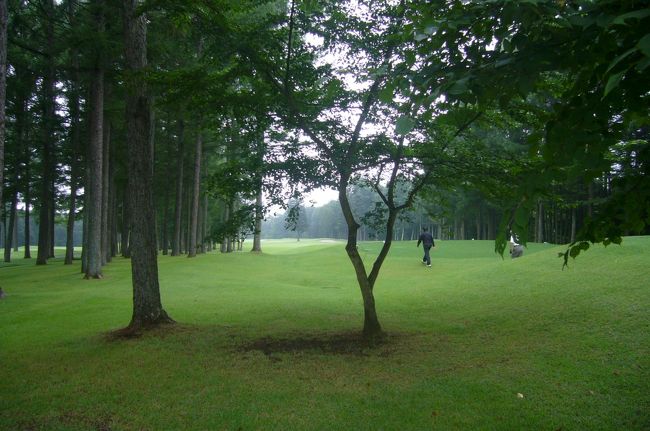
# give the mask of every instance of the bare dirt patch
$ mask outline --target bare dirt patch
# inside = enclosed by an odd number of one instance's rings
[[[332,333],[312,335],[297,335],[292,337],[282,338],[264,337],[238,347],[240,352],[260,351],[269,357],[274,354],[287,353],[307,353],[312,352],[339,355],[370,356],[388,356],[395,351],[398,338],[394,335],[370,342],[362,337],[360,332],[346,332],[342,333]]]

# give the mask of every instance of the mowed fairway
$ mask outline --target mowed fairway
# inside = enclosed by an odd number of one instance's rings
[[[362,325],[361,297],[342,242],[284,240],[263,242],[264,253],[204,254],[195,258],[159,256],[162,304],[179,325],[134,339],[114,340],[106,334],[129,323],[131,308],[130,263],[120,257],[104,268],[104,280],[82,280],[78,263],[65,267],[59,258],[42,268],[16,257],[15,264],[0,264],[0,285],[8,294],[0,303],[0,430],[571,430],[650,430],[650,237],[628,237],[621,246],[594,247],[563,270],[557,254],[563,247],[532,243],[520,260],[495,257],[492,241],[439,241],[430,269],[420,263],[422,249],[413,242],[394,243],[375,289],[379,318],[389,337],[386,343],[372,348],[359,346],[355,337]],[[361,243],[361,255],[371,258],[379,249],[380,243]]]

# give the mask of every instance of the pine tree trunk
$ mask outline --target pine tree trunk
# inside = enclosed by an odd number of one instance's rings
[[[206,241],[208,233],[208,203],[209,203],[207,194],[205,194],[204,199],[202,213],[203,214],[202,221],[201,245],[201,253],[205,253],[209,251],[208,245]]]
[[[107,231],[106,262],[109,264],[116,255],[117,249],[117,240],[116,217],[117,205],[116,192],[114,154],[115,154],[115,150],[112,144],[108,156],[109,160],[108,167],[108,184],[107,188],[108,200]]]
[[[10,206],[9,215],[9,220],[6,226],[5,232],[4,253],[4,262],[11,263],[11,253],[14,240],[14,236],[16,223],[16,218],[18,194],[16,189],[14,188]]]
[[[223,216],[223,224],[227,226],[229,221],[230,213],[230,204],[228,203],[224,203]],[[224,236],[221,243],[220,251],[223,253],[227,253],[230,241],[229,237],[228,235],[224,235]]]
[[[66,230],[66,250],[64,264],[69,265],[73,263],[74,251],[74,227],[76,212],[76,195],[77,191],[75,174],[74,171],[71,175],[71,185],[69,209]]]
[[[13,251],[17,253],[19,251],[18,238],[18,223],[17,208],[14,215],[14,222],[12,223],[13,227],[13,232],[12,237],[13,237],[12,241],[13,247]]]
[[[184,124],[183,120],[179,120],[178,145],[177,153],[176,190],[174,221],[174,235],[172,239],[172,247],[171,256],[179,256],[181,247],[181,229],[182,219],[183,191],[184,165],[183,161],[184,149]]]
[[[201,169],[202,147],[202,135],[199,127],[197,133],[195,149],[194,172],[194,176],[191,205],[190,232],[188,257],[195,257],[197,252],[198,217],[200,196],[200,181]]]
[[[80,107],[80,97],[79,93],[80,81],[78,67],[77,53],[73,52],[73,70],[72,87],[68,99],[68,103],[70,112],[71,130],[71,147],[72,153],[70,179],[70,199],[68,217],[66,229],[66,248],[64,264],[68,265],[73,263],[74,253],[74,225],[76,216],[77,196],[78,184],[80,183],[79,164],[80,163],[78,154],[81,153]],[[74,12],[70,3],[69,17],[74,17]]]
[[[163,215],[161,227],[161,245],[162,255],[167,255],[168,253],[169,240],[168,235],[168,227],[169,205],[169,200],[170,188],[165,186],[165,191],[163,205]]]
[[[0,205],[3,201],[4,176],[5,160],[5,112],[6,90],[7,53],[7,38],[8,16],[8,9],[7,4],[8,0],[0,0]]]
[[[104,131],[102,151],[102,191],[101,214],[101,264],[106,265],[108,261],[108,257],[110,253],[109,232],[109,172],[110,166],[109,162],[111,131],[111,125],[104,115]]]
[[[45,74],[42,81],[43,101],[43,133],[42,162],[41,195],[39,213],[39,230],[38,249],[36,265],[46,265],[52,245],[50,228],[52,211],[54,204],[53,172],[54,168],[54,146],[55,98],[54,34],[54,0],[48,0],[44,7],[47,16],[46,20],[45,37],[47,44]]]
[[[55,186],[53,181],[51,187],[51,188],[53,198],[50,207],[50,212],[49,221],[50,223],[48,228],[49,234],[49,245],[50,245],[49,249],[48,258],[55,258],[55,218],[56,214],[55,210],[54,191]],[[54,172],[53,175],[54,178]]]
[[[150,127],[150,102],[147,95],[146,82],[139,76],[146,66],[146,16],[134,14],[140,2],[136,0],[124,0],[124,25],[126,70],[131,79],[126,88],[126,116],[128,151],[128,190],[132,230],[131,235],[131,252],[133,295],[133,312],[131,321],[125,332],[132,333],[144,328],[172,321],[163,308],[161,302],[158,275],[156,234],[154,225],[150,222],[155,218],[152,191],[152,157],[149,137]]]
[[[125,191],[122,195],[122,220],[121,243],[121,251],[122,257],[127,258],[131,258],[130,249],[130,242],[131,224],[130,207],[128,195],[128,191]]]
[[[87,264],[85,274],[85,279],[99,279],[103,277],[101,270],[102,264],[102,209],[103,195],[102,191],[103,175],[103,117],[104,95],[104,73],[100,66],[94,70],[91,84],[90,107],[90,139],[88,151],[87,170],[87,177],[85,207],[88,212]]]
[[[26,181],[25,186],[25,190],[24,231],[24,259],[31,259],[31,216],[30,211],[31,199],[30,186],[29,181]],[[27,162],[25,169],[26,174],[26,178],[29,178],[29,162]]]
[[[537,223],[536,222],[537,227],[536,232],[536,240],[539,244],[543,242],[543,206],[541,200],[538,203],[537,215],[536,219]]]
[[[117,186],[114,179],[114,167],[111,170],[111,187],[110,185],[111,194],[110,233],[111,251],[110,255],[111,259],[117,256],[118,250],[118,222],[117,224],[118,216],[117,191]],[[113,166],[115,164],[110,164]]]

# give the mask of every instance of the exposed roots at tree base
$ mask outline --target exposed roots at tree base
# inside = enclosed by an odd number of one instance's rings
[[[382,344],[386,340],[388,336],[383,330],[379,329],[374,331],[363,331],[362,335],[364,342],[371,346]]]
[[[149,320],[145,321],[141,319],[132,320],[130,324],[127,327],[113,331],[109,334],[109,338],[114,339],[126,338],[126,339],[139,337],[145,333],[148,332],[169,326],[174,325],[176,322],[168,316],[166,312],[164,310],[156,320]]]

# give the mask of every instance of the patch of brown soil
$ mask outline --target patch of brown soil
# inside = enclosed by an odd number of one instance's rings
[[[345,332],[343,333],[331,333],[315,335],[297,335],[291,338],[280,338],[264,337],[249,343],[240,346],[239,350],[243,352],[260,351],[269,356],[279,353],[319,352],[330,354],[345,355],[368,356],[372,355],[387,356],[394,352],[394,346],[395,336],[387,337],[371,342],[367,340],[358,332]]]

